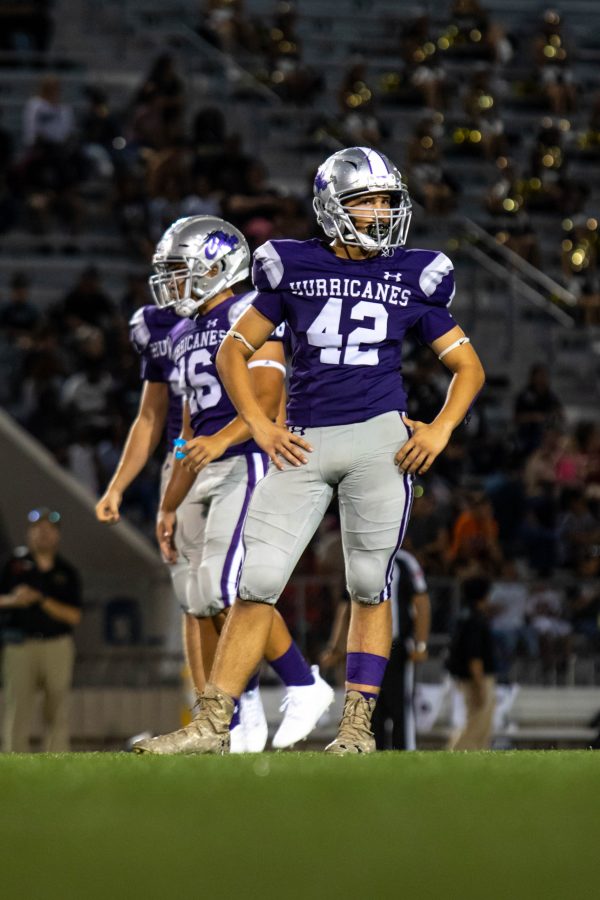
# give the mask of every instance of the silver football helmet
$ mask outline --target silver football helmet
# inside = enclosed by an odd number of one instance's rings
[[[166,231],[158,243],[152,261],[154,273],[148,280],[155,303],[162,307],[172,307],[177,314],[183,317],[190,317],[196,314],[204,303],[249,275],[250,252],[246,239],[238,229],[217,216],[203,215],[178,219]]]
[[[337,238],[341,243],[387,254],[405,244],[412,214],[412,206],[406,186],[398,169],[383,153],[366,147],[352,147],[337,152],[328,158],[320,167],[315,178],[313,207],[318,221],[327,236]],[[388,194],[390,198],[390,210],[376,210],[358,205],[349,208],[346,201],[369,194]],[[356,228],[356,217],[363,213],[373,220],[363,232]]]

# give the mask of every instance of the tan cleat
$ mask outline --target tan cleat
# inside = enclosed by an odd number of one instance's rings
[[[369,699],[365,698],[360,692],[352,690],[347,693],[337,737],[325,748],[325,752],[340,755],[368,753],[374,752],[376,748],[374,735],[371,730],[371,721],[376,702],[375,698]]]
[[[207,684],[205,690],[200,696],[193,721],[185,727],[171,733],[138,741],[133,746],[133,751],[139,754],[144,753],[164,755],[224,754],[229,752],[230,744],[230,723],[233,716],[235,704],[233,698],[223,692],[214,685]]]

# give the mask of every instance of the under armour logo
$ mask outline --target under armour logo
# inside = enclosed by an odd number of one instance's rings
[[[210,319],[212,320],[208,320],[206,324],[208,329],[212,328],[216,328],[218,324],[218,319]]]
[[[289,426],[289,431],[294,434],[299,434],[297,435],[304,436],[305,434],[306,428],[302,426],[291,426],[290,428]]]
[[[401,281],[402,277],[402,273],[396,272],[397,273],[386,271],[385,270],[384,276],[383,276],[386,281],[391,279],[393,278],[397,282]]]

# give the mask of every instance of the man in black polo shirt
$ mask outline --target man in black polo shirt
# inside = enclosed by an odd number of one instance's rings
[[[447,666],[465,700],[466,720],[464,727],[451,737],[448,748],[454,750],[476,750],[489,749],[491,745],[495,702],[495,677],[496,667],[494,655],[493,639],[488,617],[488,599],[490,591],[489,579],[474,577],[464,581],[462,587],[463,611],[452,638]]]
[[[26,546],[17,548],[6,564],[0,577],[0,634],[3,644],[4,711],[2,736],[4,752],[28,752],[31,720],[37,689],[42,688],[44,695],[43,715],[46,728],[44,749],[50,752],[61,752],[69,749],[68,702],[75,653],[72,632],[81,619],[81,593],[78,573],[57,553],[60,540],[59,514],[46,508],[30,511]]]

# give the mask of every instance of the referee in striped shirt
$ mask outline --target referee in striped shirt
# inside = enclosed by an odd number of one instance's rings
[[[372,726],[378,750],[416,750],[416,731],[414,709],[414,678],[415,664],[427,660],[427,643],[429,635],[431,614],[427,584],[421,566],[412,554],[402,549],[397,552],[395,559],[390,601],[392,605],[393,637],[391,653],[372,721]]]

